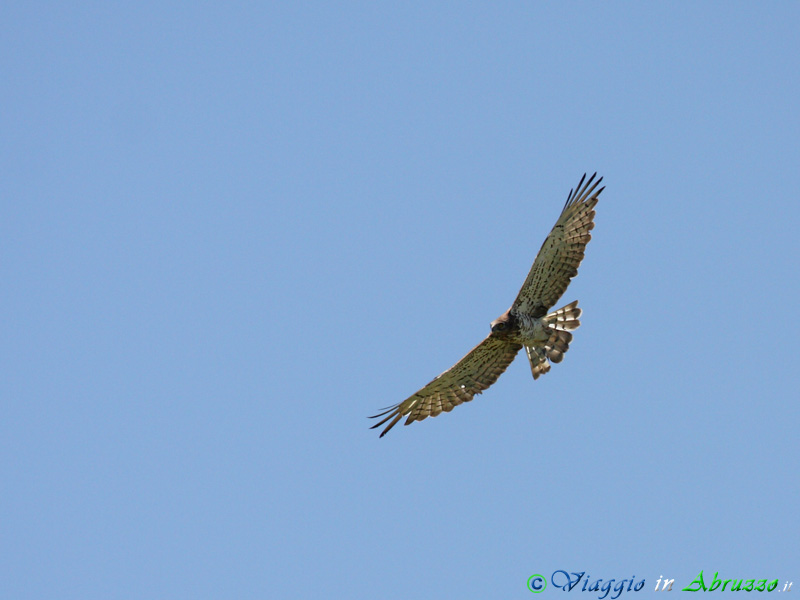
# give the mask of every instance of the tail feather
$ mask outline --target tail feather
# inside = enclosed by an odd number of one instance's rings
[[[538,379],[538,377],[550,370],[551,366],[547,359],[544,349],[530,346],[526,346],[525,348],[529,359],[532,373],[534,380]]]
[[[564,354],[569,350],[569,345],[573,338],[571,331],[577,329],[580,325],[579,318],[582,312],[577,306],[578,302],[574,302],[549,314],[542,321],[549,327],[552,332],[550,337],[543,347],[526,346],[526,351],[530,362],[533,378],[537,378],[550,370],[550,362],[559,363],[563,360]]]
[[[545,346],[545,353],[552,363],[558,363],[563,360],[563,356],[569,348],[569,344],[573,337],[571,333],[567,331],[554,331],[552,335]]]
[[[583,311],[578,306],[577,300],[557,310],[543,318],[544,323],[554,329],[562,331],[570,331],[578,328],[581,325],[579,319]]]

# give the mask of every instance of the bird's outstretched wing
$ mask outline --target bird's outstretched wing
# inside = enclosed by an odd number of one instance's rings
[[[376,428],[391,420],[379,437],[383,437],[402,417],[407,416],[405,425],[451,411],[455,406],[472,400],[475,394],[479,394],[493,384],[514,359],[522,346],[493,337],[490,335],[453,366],[403,402],[388,408],[371,418],[386,417],[370,428]]]
[[[574,191],[570,190],[567,201],[557,222],[544,242],[518,295],[511,308],[512,312],[527,314],[538,318],[546,315],[548,311],[564,293],[571,279],[577,274],[578,268],[583,258],[586,245],[591,238],[590,230],[594,227],[593,219],[595,215],[594,207],[604,187],[596,190],[597,186],[602,182],[602,177],[595,181],[596,173],[585,182],[585,174]]]

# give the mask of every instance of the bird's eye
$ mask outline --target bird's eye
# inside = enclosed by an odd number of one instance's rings
[[[505,322],[501,322],[496,324],[494,329],[500,331],[505,330],[506,326],[506,324]]]

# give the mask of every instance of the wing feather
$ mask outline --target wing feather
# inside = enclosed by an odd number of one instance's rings
[[[579,266],[584,256],[585,248],[591,237],[590,231],[594,226],[595,206],[604,187],[596,189],[602,181],[602,176],[595,181],[596,173],[585,182],[585,174],[574,191],[570,190],[566,203],[558,220],[543,244],[524,283],[511,309],[515,313],[529,314],[538,318],[546,315],[548,310],[554,305],[566,290],[572,278],[577,274]]]
[[[407,416],[405,425],[451,411],[455,406],[472,400],[475,395],[490,387],[506,369],[521,348],[521,345],[508,342],[490,335],[453,366],[407,399],[370,418],[386,417],[371,427],[376,428],[391,420],[379,437],[383,437],[402,417]]]

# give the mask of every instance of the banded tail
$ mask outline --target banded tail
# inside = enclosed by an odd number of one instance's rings
[[[571,331],[577,329],[580,325],[579,317],[582,313],[577,300],[549,314],[542,319],[543,323],[550,328],[552,334],[543,347],[531,346],[525,346],[526,351],[530,362],[532,374],[534,379],[549,371],[551,366],[548,359],[553,363],[560,363],[569,348],[569,344],[573,338]]]

